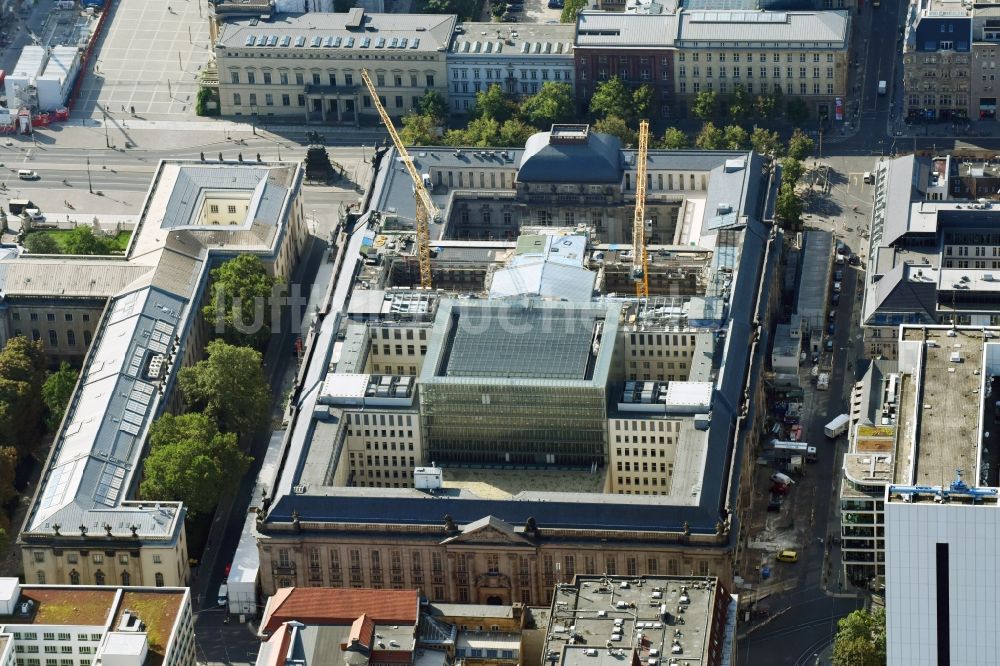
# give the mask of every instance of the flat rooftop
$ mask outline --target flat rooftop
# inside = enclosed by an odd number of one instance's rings
[[[710,664],[707,655],[710,645],[712,623],[717,595],[723,592],[714,578],[646,577],[641,578],[577,576],[574,584],[558,586],[552,605],[552,614],[543,653],[547,663],[575,666],[629,666],[637,661],[642,664],[667,663],[672,657],[680,664]]]
[[[175,589],[163,589],[154,591],[130,589],[126,588],[123,591],[118,609],[112,624],[112,629],[118,629],[125,612],[137,617],[145,625],[149,649],[152,659],[150,666],[161,663],[165,657],[175,623],[182,610],[182,605],[185,600],[185,592]]]
[[[605,486],[605,469],[592,474],[589,470],[574,470],[570,469],[556,470],[498,468],[455,468],[447,467],[444,472],[444,488],[467,490],[484,499],[510,499],[527,489],[542,492],[603,493]]]
[[[946,486],[954,479],[956,469],[964,469],[971,479],[977,467],[978,431],[981,395],[984,340],[981,330],[958,329],[953,332],[943,328],[904,328],[903,340],[923,341],[924,358],[918,380],[922,383],[917,390],[917,405],[901,403],[900,418],[902,428],[912,419],[916,446],[913,478],[908,481],[915,485]]]

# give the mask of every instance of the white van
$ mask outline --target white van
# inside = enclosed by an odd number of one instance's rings
[[[863,180],[864,184],[873,184],[875,179],[873,175],[870,171],[866,171],[863,175]]]
[[[19,178],[23,180],[35,180],[39,179],[39,174],[32,170],[22,169],[17,172]]]
[[[217,600],[217,605],[221,607],[227,605],[228,601],[228,585],[224,582],[220,587],[218,591]]]

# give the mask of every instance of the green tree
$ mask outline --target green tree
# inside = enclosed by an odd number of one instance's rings
[[[773,155],[780,156],[783,152],[784,148],[779,135],[776,131],[770,131],[762,127],[756,127],[753,131],[750,137],[751,147],[758,153],[765,155]]]
[[[487,118],[502,123],[514,116],[517,111],[517,107],[511,96],[504,92],[500,85],[494,84],[476,94],[476,104],[474,114],[475,118]]]
[[[399,133],[400,138],[407,146],[422,146],[437,145],[440,141],[442,134],[439,122],[435,117],[425,114],[410,113],[402,118],[402,128]]]
[[[815,144],[812,138],[807,135],[797,127],[789,140],[787,154],[791,157],[797,160],[803,160],[811,154],[815,148]]]
[[[775,216],[782,227],[788,230],[797,230],[799,226],[803,209],[801,201],[796,193],[793,185],[789,183],[785,183],[780,187],[778,196],[775,205]]]
[[[661,143],[661,147],[667,149],[672,149],[676,150],[690,147],[690,139],[686,133],[675,127],[670,127],[665,132]]]
[[[181,369],[178,378],[180,388],[189,407],[195,411],[201,411],[214,420],[220,431],[244,435],[260,430],[269,423],[270,391],[263,372],[261,354],[253,348],[230,345],[216,338],[207,344],[207,358],[194,365]]]
[[[105,239],[95,235],[91,227],[82,225],[74,228],[67,234],[64,243],[65,253],[75,255],[97,255],[110,254],[110,247],[108,243]]]
[[[79,373],[67,363],[62,362],[58,371],[49,374],[42,387],[42,395],[44,403],[48,410],[47,427],[50,432],[55,432],[58,428],[74,391]]]
[[[724,128],[724,143],[725,147],[731,150],[743,150],[749,147],[750,143],[750,137],[747,131],[738,125],[729,125]]]
[[[15,498],[18,494],[15,484],[17,467],[19,460],[19,455],[17,449],[13,447],[0,447],[0,504],[5,505]],[[5,514],[5,512],[0,512],[0,514]]]
[[[704,123],[701,129],[695,139],[695,146],[702,149],[709,150],[720,150],[724,148],[726,144],[725,134],[723,130],[717,127],[710,121]]]
[[[144,477],[140,487],[140,494],[144,499],[153,500],[183,501],[192,513],[206,513],[213,509],[224,494],[233,491],[253,459],[240,451],[236,433],[220,433],[211,419],[201,413],[188,413],[180,416],[164,415],[150,427],[150,452],[144,463]]]
[[[623,120],[631,119],[632,115],[632,107],[633,101],[632,96],[626,85],[615,75],[608,80],[598,84],[592,95],[590,102],[590,111],[594,116],[606,118],[613,116]]]
[[[804,167],[801,162],[791,157],[786,157],[780,161],[782,183],[787,183],[793,186],[799,181],[804,172]]]
[[[27,234],[24,240],[24,246],[30,253],[37,254],[60,254],[61,250],[57,242],[53,239],[51,235],[45,232],[34,232]]]
[[[703,120],[711,119],[715,115],[717,107],[717,94],[713,91],[700,91],[696,97],[692,109],[692,113],[697,117]]]
[[[42,389],[45,378],[47,362],[41,341],[30,341],[21,335],[9,339],[0,354],[0,446],[15,446],[22,453],[30,451],[37,445],[43,410]]]
[[[522,104],[520,111],[521,116],[528,122],[538,128],[547,129],[553,124],[569,122],[575,118],[575,104],[572,87],[568,83],[549,81],[543,84],[539,92],[526,99]]]
[[[587,0],[566,0],[564,7],[561,13],[560,20],[563,23],[576,23],[579,12],[587,8],[589,4]]]
[[[515,118],[506,121],[500,128],[500,134],[498,146],[507,147],[523,147],[530,136],[536,133],[536,129],[519,119]]]
[[[753,101],[747,91],[746,87],[741,84],[735,84],[733,93],[729,97],[727,101],[727,112],[730,118],[736,122],[740,122],[746,119],[751,113]]]
[[[781,95],[780,89],[775,89],[774,91],[760,94],[754,99],[754,110],[757,115],[764,119],[771,118],[781,107],[780,103]]]
[[[260,258],[255,255],[242,254],[211,271],[211,302],[203,308],[203,317],[215,326],[216,333],[232,344],[250,346],[263,350],[269,341],[271,332],[272,314],[277,294],[277,286],[282,282],[280,278],[270,275]]]
[[[637,145],[638,139],[636,131],[632,130],[626,121],[619,117],[615,116],[609,116],[597,121],[593,127],[594,131],[612,135],[620,139],[623,146],[633,146]]]
[[[420,12],[424,13],[439,14],[456,14],[460,22],[471,20],[478,20],[478,15],[480,8],[480,4],[475,0],[423,0]]]
[[[832,665],[837,666],[884,666],[887,660],[886,641],[885,608],[874,608],[870,611],[862,609],[857,610],[838,621],[838,631],[835,637],[832,655]]]
[[[786,111],[789,120],[793,123],[800,124],[808,120],[809,116],[808,105],[800,98],[796,97],[791,99],[787,102]]]
[[[632,105],[630,118],[637,119],[649,118],[655,102],[653,89],[648,85],[644,84],[634,90],[632,96]]]
[[[421,115],[428,116],[436,120],[442,125],[448,114],[448,107],[447,102],[440,92],[433,90],[427,90],[419,101],[417,109]]]

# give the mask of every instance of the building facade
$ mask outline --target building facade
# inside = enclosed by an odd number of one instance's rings
[[[834,119],[838,100],[846,99],[851,27],[851,13],[841,10],[824,11],[685,11],[679,15],[675,45],[677,53],[674,59],[676,91],[681,112],[688,112],[696,96],[703,91],[715,92],[724,99],[741,87],[750,97],[780,91],[784,98],[801,98],[807,105],[811,117]]]
[[[575,30],[573,25],[465,23],[457,25],[447,58],[449,102],[452,113],[468,113],[475,108],[477,93],[484,92],[494,85],[499,85],[504,92],[516,98],[523,98],[537,93],[546,82],[563,83],[574,87],[573,43]]]
[[[399,117],[418,107],[419,99],[429,90],[448,96],[446,57],[455,26],[455,15],[370,14],[357,7],[346,13],[311,13],[283,17],[280,23],[260,22],[250,19],[227,21],[221,26],[215,49],[220,85],[221,114],[260,117],[272,116],[327,124],[374,124],[380,121],[360,72],[367,68],[389,115]]]
[[[928,120],[955,120],[969,117],[974,68],[982,77],[983,67],[980,61],[973,65],[973,5],[937,0],[922,0],[909,5],[903,45],[903,79],[906,116],[911,119]],[[980,80],[978,87],[985,94],[984,81]]]

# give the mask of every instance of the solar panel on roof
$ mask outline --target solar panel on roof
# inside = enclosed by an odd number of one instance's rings
[[[137,425],[127,422],[122,422],[120,430],[121,430],[134,436],[138,436],[139,432],[139,428]]]
[[[161,320],[157,320],[154,324],[153,329],[157,331],[164,333],[171,334],[175,328],[168,323]]]
[[[305,37],[300,35],[296,37],[295,44],[296,47],[303,47],[305,44]]]
[[[311,40],[310,41],[310,47],[319,47],[322,41],[322,38],[318,36],[313,36]]]

